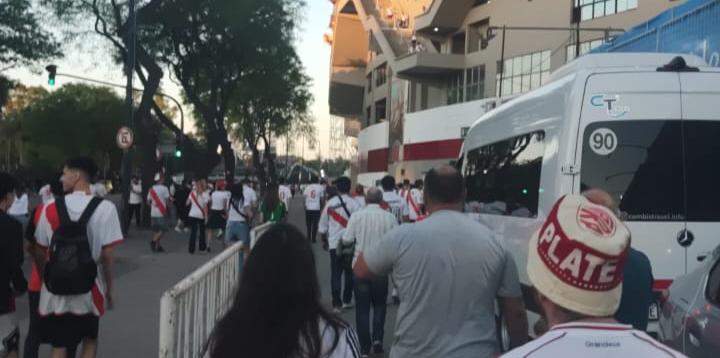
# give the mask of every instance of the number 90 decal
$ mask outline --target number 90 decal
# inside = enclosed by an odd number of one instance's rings
[[[594,153],[598,155],[608,155],[613,153],[617,148],[618,144],[618,140],[617,136],[615,132],[608,128],[599,128],[594,131],[590,135],[588,144]]]

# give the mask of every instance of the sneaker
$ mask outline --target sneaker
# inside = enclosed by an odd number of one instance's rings
[[[188,233],[190,231],[189,228],[185,228],[182,230],[186,233]]]
[[[161,246],[158,244],[157,247],[157,252],[162,253],[166,252],[165,251],[165,249]]]
[[[354,307],[353,303],[343,303],[342,308],[343,309],[350,309]]]
[[[183,231],[181,227],[177,226],[173,229],[177,232],[180,233]]]
[[[378,341],[375,341],[373,344],[373,350],[374,354],[383,354],[384,352],[383,346],[382,342]]]
[[[151,250],[152,252],[156,252],[157,250],[157,243],[155,241],[151,241],[150,244]]]
[[[216,239],[221,240],[223,239],[223,234],[224,234],[223,230],[219,230],[216,236]]]
[[[342,308],[338,307],[334,307],[333,309],[333,313],[338,314],[338,315],[342,313]]]

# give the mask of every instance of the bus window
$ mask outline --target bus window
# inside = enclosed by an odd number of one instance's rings
[[[544,132],[536,132],[508,139],[478,148],[467,153],[464,174],[466,179],[467,199],[466,210],[470,212],[499,215],[533,218],[537,216],[542,162],[544,151]]]

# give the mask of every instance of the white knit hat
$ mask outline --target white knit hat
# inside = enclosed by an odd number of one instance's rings
[[[622,289],[623,272],[630,244],[630,233],[626,226],[607,208],[591,203],[584,196],[564,196],[556,203],[542,227],[531,239],[529,248],[527,269],[530,280],[537,290],[557,305],[578,313],[596,317],[614,316],[619,306]]]

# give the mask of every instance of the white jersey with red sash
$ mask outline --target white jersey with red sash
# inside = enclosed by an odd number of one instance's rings
[[[629,325],[607,323],[579,322],[555,325],[549,332],[527,344],[501,356],[509,358],[524,357],[539,358],[572,357],[593,358],[626,357],[630,358],[651,357],[686,357],[656,341],[644,332],[635,330]]]
[[[403,222],[403,218],[410,215],[409,210],[408,204],[406,200],[393,191],[388,192],[383,192],[383,202],[380,206],[384,209],[392,213],[397,219],[399,224]]]
[[[167,206],[170,196],[169,190],[166,186],[158,184],[153,186],[148,193],[148,200],[151,205],[151,217],[158,218],[166,217],[168,212]]]
[[[360,205],[348,195],[344,194],[341,196],[336,196],[329,200],[322,211],[319,226],[318,232],[322,234],[328,234],[328,239],[329,249],[336,249],[341,238],[346,228],[351,215],[360,209]],[[343,203],[345,206],[343,209]]]
[[[421,221],[426,218],[426,216],[423,211],[420,205],[416,200],[415,196],[412,195],[412,191],[406,191],[404,197],[408,205],[409,213],[409,219],[416,222]]]
[[[190,211],[189,216],[196,219],[203,219],[207,218],[207,205],[209,201],[209,196],[205,193],[199,194],[195,191],[192,191],[188,199],[187,203],[190,207]]]

